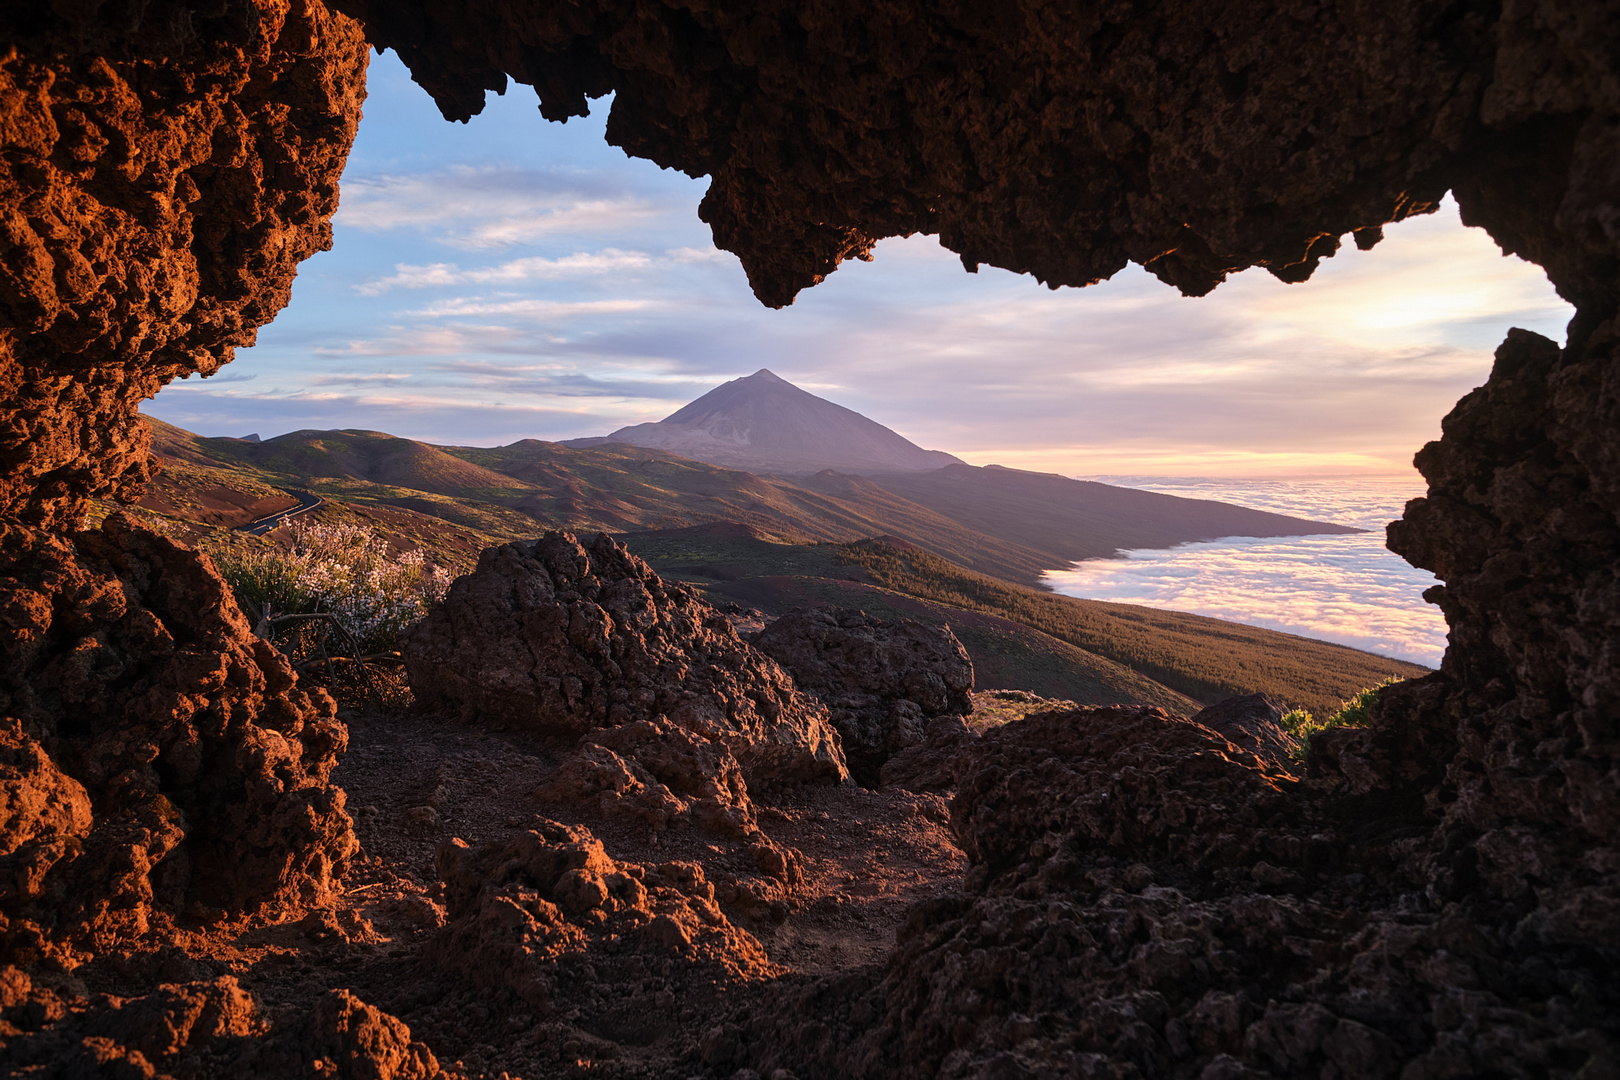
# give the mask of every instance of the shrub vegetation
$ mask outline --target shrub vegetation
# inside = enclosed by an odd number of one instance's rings
[[[1294,709],[1286,713],[1282,720],[1282,726],[1299,741],[1293,755],[1296,760],[1304,760],[1308,756],[1311,739],[1320,732],[1343,727],[1358,728],[1366,726],[1369,721],[1371,707],[1387,688],[1403,680],[1393,676],[1374,686],[1363,689],[1341,703],[1337,711],[1323,720],[1318,720],[1306,709]]]
[[[444,596],[451,579],[447,571],[429,564],[420,550],[394,554],[369,527],[348,523],[293,523],[291,547],[283,548],[267,542],[251,545],[212,545],[208,551],[258,634],[276,642],[304,675],[324,673],[331,689],[342,699],[358,689],[374,691],[379,680],[374,665],[394,662],[400,632],[424,616],[431,604]],[[340,679],[334,660],[361,666]],[[391,684],[399,681],[391,671],[381,680]]]

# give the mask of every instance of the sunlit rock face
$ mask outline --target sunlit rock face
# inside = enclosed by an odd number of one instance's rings
[[[147,432],[136,407],[174,377],[215,371],[286,303],[298,262],[330,246],[338,180],[359,120],[367,51],[356,24],[317,3],[289,0],[250,3],[55,3],[0,2],[0,348],[0,512],[53,529],[73,523],[87,494],[135,497],[150,472]]]
[[[348,735],[325,691],[302,689],[285,657],[268,642],[253,636],[209,558],[114,514],[97,530],[62,537],[0,524],[0,842],[0,960],[28,965],[48,956],[66,961],[126,947],[180,918],[211,919],[235,911],[318,902],[330,895],[357,849],[342,790],[328,782]]]

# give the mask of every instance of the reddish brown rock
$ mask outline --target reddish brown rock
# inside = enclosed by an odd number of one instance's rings
[[[52,529],[72,526],[92,494],[135,499],[152,468],[138,406],[174,377],[215,371],[285,304],[298,262],[330,246],[338,180],[359,119],[367,51],[354,22],[313,0],[277,0],[198,11],[190,4],[139,5],[115,15],[102,4],[45,4],[11,0],[0,7],[0,299],[0,513]]]
[[[1301,771],[1294,756],[1299,749],[1299,741],[1282,726],[1283,710],[1262,693],[1229,698],[1203,709],[1191,718],[1193,722],[1206,726],[1234,744],[1255,754],[1276,769],[1292,773]]]
[[[579,749],[563,763],[555,778],[535,792],[543,802],[597,801],[607,815],[644,822],[656,830],[691,822],[726,835],[747,836],[757,831],[757,819],[740,767],[724,746],[679,728],[665,718],[656,718],[592,732],[583,738]]]
[[[826,703],[857,782],[876,787],[884,764],[895,752],[923,743],[928,720],[941,715],[965,715],[972,712],[973,665],[964,648],[948,627],[935,627],[907,619],[884,621],[854,609],[817,609],[784,614],[749,640],[787,670],[798,687]]]
[[[602,938],[659,962],[699,965],[728,980],[746,981],[776,972],[754,936],[732,925],[715,902],[715,889],[696,863],[634,864],[612,860],[588,829],[543,821],[531,830],[475,850],[456,839],[440,847],[438,865],[450,920],[428,952],[437,966],[491,992],[508,991],[537,1015],[549,1015],[559,994],[557,981],[588,982],[594,977],[586,954]]]
[[[263,1032],[252,999],[228,975],[211,982],[161,985],[140,998],[66,999],[36,987],[28,1000],[3,1011],[37,1030],[4,1046],[8,1062],[23,1068],[25,1074],[133,1078],[199,1073],[198,1067],[216,1054],[227,1058],[244,1037]],[[30,1012],[44,1024],[31,1023],[25,1013]]]
[[[412,689],[424,707],[454,712],[483,723],[568,735],[666,717],[679,727],[726,747],[751,779],[843,779],[848,775],[836,733],[828,723],[825,709],[798,690],[780,667],[737,636],[729,621],[683,586],[665,584],[647,565],[603,533],[586,548],[570,533],[552,532],[531,543],[511,543],[484,551],[475,571],[456,580],[442,603],[401,639]]]
[[[959,771],[966,763],[966,754],[979,737],[963,718],[955,716],[943,716],[930,721],[925,731],[924,741],[896,753],[884,763],[880,776],[882,785],[900,787],[913,792],[953,792],[961,779]]]
[[[355,1080],[435,1080],[444,1076],[434,1055],[423,1043],[412,1040],[410,1028],[397,1018],[363,1002],[347,990],[331,990],[318,1000],[298,1044],[287,1048],[300,1057],[313,1053],[322,1066],[315,1074]]]
[[[1327,775],[1301,785],[1202,726],[1149,709],[1099,709],[1036,715],[989,732],[965,753],[952,824],[974,861],[965,895],[935,899],[916,906],[885,969],[784,988],[742,1026],[746,1051],[733,1060],[763,1075],[787,1067],[800,1077],[1146,1076],[1458,1076],[1608,1068],[1618,1046],[1607,947],[1544,931],[1542,922],[1505,934],[1501,905],[1448,890],[1421,807],[1321,799]],[[1546,897],[1549,906],[1592,917],[1590,893]],[[1565,995],[1565,984],[1586,987],[1583,1004]],[[1385,696],[1426,692],[1408,683]]]
[[[226,976],[212,981],[161,985],[139,998],[61,997],[37,989],[14,1007],[0,999],[0,1014],[28,1022],[29,1008],[46,1023],[28,1025],[37,1029],[7,1043],[0,1037],[7,1063],[21,1067],[25,1075],[128,1078],[237,1076],[250,1077],[326,1076],[349,1080],[440,1080],[446,1076],[430,1049],[412,1038],[407,1024],[365,1003],[346,990],[333,990],[284,1017],[284,1022],[272,1027],[234,977]],[[41,1007],[48,999],[56,1008]]]
[[[548,117],[581,113],[589,96],[614,92],[609,138],[639,155],[713,180],[701,211],[767,303],[780,305],[883,235],[933,231],[971,267],[987,261],[1055,283],[1087,283],[1135,261],[1190,294],[1249,264],[1296,282],[1353,231],[1359,247],[1452,189],[1466,219],[1542,267],[1579,310],[1564,347],[1517,332],[1420,462],[1432,488],[1391,534],[1392,546],[1439,573],[1453,643],[1442,673],[1383,695],[1367,729],[1313,739],[1310,775],[1282,823],[1224,841],[1199,797],[1264,790],[1230,743],[1171,728],[1165,744],[1068,744],[1051,764],[1011,734],[998,750],[1061,785],[1056,791],[952,770],[982,858],[971,897],[920,911],[881,983],[858,974],[814,988],[751,1034],[717,1024],[698,1040],[697,1059],[718,1072],[778,1062],[798,1076],[1067,1074],[1602,1075],[1615,1059],[1616,758],[1620,387],[1615,356],[1620,253],[1614,5],[1582,2],[1253,5],[669,4],[626,0],[545,7],[492,0],[429,4],[342,0],[374,43],[396,47],[449,114],[466,117],[511,76],[538,87]],[[213,369],[283,302],[296,260],[323,245],[365,58],[354,28],[316,3],[110,5],[0,2],[0,418],[12,663],[89,701],[130,704],[141,718],[220,699],[205,674],[176,672],[157,637],[124,620],[123,586],[97,590],[68,550],[15,525],[69,526],[89,493],[132,495],[146,467],[134,406],[178,372]],[[63,753],[24,717],[24,730],[97,806],[78,865],[103,867],[90,886],[50,894],[66,854],[42,878],[50,919],[125,934],[150,893],[170,891],[200,826],[151,797],[145,734],[125,745],[68,729]],[[237,766],[198,805],[244,808],[222,826],[279,849],[265,786],[236,804]],[[244,752],[253,779],[287,772],[268,735]],[[20,784],[72,797],[18,745]],[[116,1066],[120,1044],[86,1035],[83,1069]],[[40,811],[38,836],[78,837],[75,815]],[[74,650],[27,653],[45,616]],[[98,664],[132,643],[127,682],[104,683]],[[43,1017],[63,1006],[36,986],[29,1004]]]
[[[1572,2],[1461,10],[1436,0],[1390,7],[1333,2],[1306,12],[1285,6],[976,7],[899,2],[696,6],[611,0],[538,12],[505,0],[462,0],[451,6],[340,0],[374,42],[395,47],[449,118],[466,119],[511,78],[534,87],[548,118],[585,114],[589,98],[614,93],[607,137],[631,153],[712,180],[700,212],[721,247],[738,253],[761,300],[780,306],[886,235],[933,232],[970,267],[994,264],[1055,284],[1088,285],[1135,261],[1187,293],[1205,293],[1232,271],[1259,264],[1286,281],[1304,280],[1351,230],[1369,247],[1384,223],[1431,209],[1448,187],[1541,139],[1546,172],[1574,172],[1563,235],[1612,247],[1611,133],[1620,94],[1612,79],[1613,11]]]
[[[300,690],[284,657],[252,634],[207,557],[113,515],[99,531],[75,534],[71,542],[14,529],[7,537],[10,556],[0,567],[0,707],[8,718],[0,774],[10,817],[3,829],[7,884],[3,902],[7,947],[33,957],[48,944],[95,951],[140,936],[156,908],[168,911],[253,908],[265,903],[317,901],[328,893],[355,848],[342,792],[327,781],[348,736],[325,692]]]

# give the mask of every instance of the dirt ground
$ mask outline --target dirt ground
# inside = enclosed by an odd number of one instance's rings
[[[761,831],[779,848],[797,851],[803,880],[757,904],[743,891],[730,901],[726,882],[759,882],[747,840],[692,824],[661,831],[605,813],[593,803],[547,801],[537,790],[552,780],[574,744],[517,733],[496,733],[413,712],[348,712],[351,746],[333,779],[345,790],[363,848],[336,905],[273,925],[238,924],[203,932],[176,928],[169,948],[139,964],[96,961],[75,973],[88,991],[131,994],[130,976],[176,982],[234,975],[272,1025],[336,987],[402,1019],[448,1071],[472,1078],[708,1075],[703,1040],[717,1019],[756,1000],[772,983],[842,972],[883,961],[909,906],[957,886],[966,863],[948,828],[948,802],[939,795],[843,786],[787,785],[749,790]],[[458,838],[473,848],[512,837],[542,820],[588,828],[612,859],[631,865],[694,863],[717,889],[715,904],[741,935],[752,935],[769,961],[738,975],[686,955],[653,952],[608,932],[593,936],[585,952],[558,963],[557,1000],[545,1016],[434,959],[433,941],[445,934],[446,906],[436,858],[441,845]]]

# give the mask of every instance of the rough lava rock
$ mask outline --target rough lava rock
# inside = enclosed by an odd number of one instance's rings
[[[591,97],[614,93],[608,138],[635,155],[713,179],[700,211],[766,303],[779,306],[885,235],[933,232],[971,268],[988,262],[1056,284],[1098,281],[1133,261],[1190,294],[1247,265],[1299,282],[1349,236],[1370,248],[1387,222],[1432,209],[1445,191],[1507,251],[1538,263],[1577,309],[1565,346],[1515,330],[1485,385],[1462,401],[1417,460],[1431,488],[1390,531],[1391,546],[1445,581],[1432,593],[1453,630],[1441,672],[1382,694],[1367,728],[1313,738],[1306,779],[1293,787],[1209,729],[1139,712],[1111,714],[1137,741],[1071,739],[1088,721],[1035,717],[1021,723],[1062,743],[1061,755],[1009,729],[953,757],[964,833],[981,853],[969,895],[919,910],[887,970],[798,989],[794,1007],[757,1018],[755,1040],[796,1076],[1201,1075],[1604,1075],[1614,1072],[1620,937],[1620,582],[1620,287],[1620,7],[1584,0],[1278,4],[953,5],[900,2],[699,5],[627,0],[536,7],[507,0],[337,0],[374,45],[395,47],[449,117],[466,118],[511,77],[537,87],[545,116],[581,115]],[[209,879],[187,868],[235,844],[290,860],[246,859],[239,895],[321,878],[347,834],[334,805],[290,821],[279,810],[324,791],[319,703],[277,714],[279,668],[236,632],[228,598],[200,591],[233,628],[208,637],[209,611],[161,598],[176,561],[132,529],[64,539],[91,495],[134,497],[149,466],[135,407],[176,374],[213,371],[284,303],[297,261],[327,244],[338,176],[358,117],[365,48],[357,25],[316,1],[112,4],[0,0],[0,502],[7,676],[6,795],[21,807],[8,866],[5,918],[16,956],[58,940],[122,941],[146,910]],[[558,691],[579,731],[615,702]],[[979,755],[1002,755],[1060,786],[1046,791]],[[707,718],[751,724],[760,704]],[[583,617],[577,633],[594,651],[600,625]],[[87,832],[72,783],[92,801]],[[1220,833],[1219,812],[1246,822]]]
[[[1269,765],[1287,772],[1300,771],[1294,757],[1300,742],[1282,726],[1283,710],[1263,693],[1231,697],[1205,708],[1191,718],[1193,722],[1206,726],[1231,742],[1263,758]]]
[[[1382,224],[1432,210],[1446,190],[1469,178],[1494,183],[1507,159],[1520,159],[1568,204],[1555,236],[1613,250],[1613,129],[1620,112],[1612,55],[1620,18],[1611,6],[1575,0],[1464,8],[1439,0],[1388,6],[1336,0],[1307,9],[1269,4],[945,5],[907,0],[703,5],[617,0],[536,10],[509,0],[458,0],[455,4],[336,0],[364,24],[369,41],[395,48],[449,119],[467,119],[511,79],[533,86],[548,119],[587,114],[590,99],[613,93],[607,139],[632,154],[712,181],[699,211],[720,247],[737,253],[760,300],[777,307],[889,235],[933,233],[971,269],[987,263],[1067,286],[1096,283],[1134,261],[1188,294],[1205,294],[1233,271],[1258,264],[1285,281],[1302,281],[1354,231],[1358,247],[1378,242]]]
[[[882,786],[897,786],[916,793],[933,792],[941,793],[954,792],[960,781],[959,771],[965,760],[964,754],[979,737],[963,717],[952,715],[934,718],[926,726],[922,742],[906,748],[891,756],[882,767],[880,777]]]
[[[543,802],[569,802],[595,799],[608,815],[641,821],[659,832],[673,825],[695,823],[713,831],[734,836],[747,836],[757,831],[757,816],[738,762],[724,746],[680,728],[662,717],[593,732],[582,738],[579,749],[564,761],[555,778],[535,792]]]
[[[436,1058],[400,1020],[363,1002],[346,990],[332,990],[318,997],[313,1005],[271,1027],[235,978],[228,975],[208,982],[160,985],[138,998],[66,995],[32,983],[27,974],[13,967],[0,969],[0,1044],[20,1075],[125,1078],[243,1076],[329,1076],[347,1080],[444,1080]],[[36,1020],[54,1016],[53,1022],[42,1028]]]
[[[598,534],[587,549],[569,532],[551,532],[532,542],[513,542],[482,552],[476,571],[455,580],[443,602],[401,639],[412,690],[424,707],[458,713],[483,723],[569,735],[666,717],[681,728],[727,747],[750,780],[846,780],[848,767],[824,708],[799,690],[777,664],[738,637],[729,620],[681,585],[668,584],[606,534]]]
[[[328,779],[348,736],[324,690],[303,691],[283,656],[251,632],[210,560],[181,544],[138,528],[116,513],[98,530],[63,539],[11,527],[0,564],[0,906],[5,949],[24,958],[61,948],[94,952],[139,938],[157,908],[175,914],[317,901],[328,894],[356,848],[342,793]]]
[[[749,639],[790,673],[797,686],[827,704],[855,779],[867,787],[876,787],[884,762],[896,752],[924,741],[927,721],[942,715],[964,715],[972,713],[973,666],[967,652],[948,627],[934,627],[910,619],[882,620],[855,609],[813,609],[788,612]]]
[[[715,888],[696,863],[637,864],[614,861],[588,829],[541,820],[533,829],[474,850],[458,839],[445,842],[438,851],[438,872],[444,884],[449,921],[427,953],[435,965],[486,991],[511,993],[537,1016],[549,1016],[558,997],[557,980],[590,980],[587,952],[603,938],[659,961],[703,966],[730,980],[749,980],[778,973],[754,936],[732,925],[715,902]]]
[[[252,3],[74,4],[0,1],[0,406],[0,513],[52,530],[75,526],[92,495],[136,500],[152,470],[149,430],[136,409],[174,377],[215,372],[286,304],[298,262],[330,246],[340,176],[360,117],[367,50],[356,23],[313,0],[256,0]]]
[[[886,967],[780,988],[776,997],[740,1019],[748,1066],[763,1076],[783,1067],[802,1078],[1085,1076],[1432,1078],[1486,1075],[1605,1075],[1619,1061],[1611,946],[1502,922],[1500,902],[1477,899],[1469,883],[1436,876],[1423,806],[1322,798],[1343,776],[1297,781],[1206,727],[1151,709],[1109,708],[1038,714],[988,732],[965,751],[951,823],[973,860],[964,892],[915,906]]]

